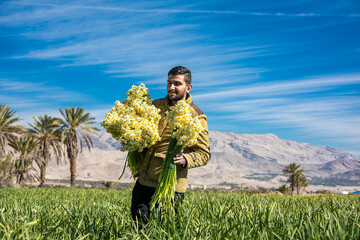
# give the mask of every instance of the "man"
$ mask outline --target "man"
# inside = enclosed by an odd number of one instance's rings
[[[169,127],[166,120],[166,112],[170,110],[170,106],[174,106],[178,101],[183,100],[192,107],[192,112],[193,117],[197,116],[201,122],[205,130],[200,133],[197,145],[183,149],[183,153],[177,154],[174,158],[174,163],[177,164],[176,169],[177,180],[175,192],[177,197],[180,202],[184,199],[184,194],[187,187],[187,173],[189,168],[198,167],[206,164],[210,158],[210,150],[207,125],[207,119],[205,115],[193,102],[189,93],[192,89],[191,80],[191,74],[190,70],[182,66],[178,66],[171,69],[168,74],[167,87],[167,96],[161,99],[154,100],[153,104],[160,109],[161,119],[159,123],[159,133],[162,140],[150,148],[144,151],[144,159],[139,168],[139,176],[133,190],[131,211],[132,217],[135,221],[139,221],[140,228],[142,223],[146,224],[150,213],[149,203],[158,185],[158,180],[171,136],[172,131]]]

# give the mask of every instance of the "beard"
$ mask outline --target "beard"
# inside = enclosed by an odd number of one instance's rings
[[[178,101],[183,99],[186,93],[185,91],[180,93],[178,92],[174,92],[177,94],[175,95],[170,96],[168,92],[168,96],[169,100],[174,101]]]

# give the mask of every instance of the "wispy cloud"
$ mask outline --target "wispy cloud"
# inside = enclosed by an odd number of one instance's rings
[[[253,16],[260,16],[283,17],[299,17],[303,18],[308,17],[352,17],[356,18],[360,17],[360,13],[355,12],[351,13],[345,13],[341,14],[335,13],[327,13],[305,12],[300,12],[296,13],[290,12],[265,12],[245,11],[223,10],[190,9],[182,9],[176,8],[172,9],[160,8],[137,8],[122,7],[106,6],[70,4],[66,4],[60,5],[44,3],[20,2],[17,4],[21,4],[40,7],[47,7],[46,10],[42,9],[39,11],[29,15],[25,15],[23,19],[35,19],[39,16],[46,17],[55,16],[63,10],[69,11],[74,10],[90,10],[114,12],[129,13],[154,13],[159,14],[164,13],[168,14],[175,13],[183,13],[206,14],[238,15]],[[6,18],[0,18],[0,22],[3,21],[9,21],[9,19],[16,19],[20,20],[21,18],[20,14],[15,14]]]
[[[277,99],[266,99],[251,101],[241,101],[234,103],[226,103],[226,108],[221,110],[227,112],[222,114],[222,121],[231,121],[233,125],[242,122],[253,122],[260,126],[272,126],[272,128],[298,129],[297,131],[303,137],[311,139],[316,136],[325,139],[328,145],[335,144],[349,144],[348,149],[343,149],[350,151],[355,150],[351,145],[356,146],[360,146],[360,130],[358,126],[360,118],[355,112],[360,107],[360,100],[358,97],[334,99],[323,98],[318,100],[314,99],[301,102],[289,98]],[[223,106],[215,105],[210,109],[205,110],[210,111],[214,108],[223,108]]]
[[[95,38],[75,43],[70,43],[64,46],[55,47],[48,49],[31,51],[31,52],[23,56],[18,56],[14,58],[29,58],[42,59],[59,58],[69,56],[78,56],[78,58],[84,60],[78,64],[93,64],[110,63],[118,61],[125,58],[133,58],[139,55],[145,55],[149,54],[154,55],[159,48],[177,44],[181,42],[186,43],[194,40],[198,40],[198,36],[186,34],[181,36],[175,32],[183,32],[181,30],[195,28],[195,26],[189,25],[177,25],[150,29],[139,32],[124,33],[116,36]],[[179,35],[179,38],[173,39],[162,39],[165,34],[172,34]],[[146,46],[152,45],[152,49],[147,48]],[[184,49],[186,55],[187,49]],[[136,54],[136,50],[140,52]],[[97,54],[101,52],[104,54]],[[131,53],[134,55],[127,55]]]
[[[218,89],[216,92],[211,92],[200,94],[196,94],[196,99],[212,99],[227,98],[231,97],[259,95],[264,96],[285,95],[299,93],[307,93],[323,91],[327,90],[332,89],[340,85],[345,85],[360,84],[360,76],[359,72],[354,74],[350,74],[334,76],[326,76],[313,78],[309,78],[301,80],[297,80],[277,82],[267,82],[258,84],[243,86],[239,86],[234,89],[234,87],[222,89]]]
[[[195,75],[198,86],[208,85],[215,85],[239,81],[239,76],[243,79],[253,79],[255,75],[267,71],[267,69],[244,67],[234,64],[224,68],[224,62],[238,61],[242,59],[254,58],[274,54],[269,50],[269,46],[256,46],[238,47],[229,45],[225,51],[221,45],[215,44],[198,44],[206,38],[198,34],[189,33],[189,30],[197,30],[199,26],[195,25],[185,24],[183,25],[169,26],[147,29],[137,32],[125,32],[117,36],[94,38],[82,41],[59,46],[54,46],[50,48],[34,50],[22,56],[14,56],[13,59],[27,59],[56,60],[64,62],[60,67],[98,65],[106,65],[108,69],[104,72],[111,74],[115,77],[133,77],[154,76],[156,79],[144,80],[147,84],[158,84],[163,83],[163,74],[158,75],[171,66],[182,64],[198,69]],[[209,81],[210,77],[213,79],[218,77],[222,77],[222,82],[216,81]],[[181,55],[176,51],[171,51],[171,49],[181,49]],[[171,38],[165,38],[162,36],[174,36]],[[166,55],[158,53],[167,51]]]
[[[133,9],[129,8],[107,7],[96,6],[80,5],[69,5],[68,8],[77,9],[88,9],[104,11],[128,12],[135,13],[188,13],[211,14],[230,14],[245,15],[264,16],[287,17],[360,17],[360,14],[354,13],[342,14],[320,13],[297,13],[275,12],[245,12],[237,11],[215,10],[208,10],[186,9]],[[49,5],[47,6],[60,7],[57,5]]]
[[[60,87],[56,87],[48,86],[44,83],[27,82],[23,81],[18,81],[11,79],[0,79],[0,101],[9,105],[16,109],[23,109],[30,108],[35,109],[47,106],[55,105],[55,108],[65,103],[78,102],[86,101],[89,97],[84,94],[64,89]]]
[[[245,15],[263,16],[282,17],[352,17],[356,18],[360,17],[360,14],[356,13],[341,14],[321,13],[293,13],[277,12],[273,13],[267,12],[239,12],[236,14]]]
[[[359,73],[332,76],[324,76],[283,82],[269,83],[259,86],[252,86],[251,84],[244,86],[239,86],[239,89],[222,91],[196,95],[193,97],[205,106],[205,111],[210,113],[217,112],[223,119],[234,123],[241,122],[254,121],[261,125],[273,126],[276,128],[298,128],[302,135],[313,136],[321,136],[334,143],[343,143],[360,145],[360,130],[359,126],[360,118],[358,109],[360,109],[360,101],[359,92],[350,88],[349,92],[334,92],[325,96],[319,95],[315,95],[310,98],[304,98],[304,93],[315,92],[319,92],[331,89],[338,89],[347,85],[359,86],[360,82],[360,73]]]
[[[26,54],[13,56],[14,59],[37,59],[63,62],[60,66],[64,67],[75,66],[106,65],[106,73],[110,73],[116,78],[154,76],[145,83],[158,84],[164,78],[158,74],[163,71],[162,65],[166,69],[170,66],[181,64],[189,66],[198,70],[219,68],[199,77],[198,86],[203,86],[209,83],[207,74],[213,76],[220,75],[224,84],[228,84],[238,81],[257,78],[257,75],[269,69],[242,66],[235,64],[230,67],[221,67],[227,63],[239,61],[243,59],[255,58],[279,54],[283,54],[282,50],[273,46],[258,45],[239,47],[239,43],[242,39],[219,43],[206,41],[213,36],[198,33],[201,28],[201,24],[168,24],[167,15],[173,13],[236,14],[254,15],[295,16],[317,16],[317,14],[296,14],[207,10],[181,9],[154,8],[155,3],[149,4],[140,9],[135,5],[128,7],[115,7],[110,4],[104,7],[104,3],[83,5],[76,1],[72,4],[65,4],[57,5],[44,2],[35,3],[31,1],[19,1],[19,5],[34,6],[32,8],[0,17],[0,23],[9,24],[20,24],[27,25],[29,20],[38,22],[42,25],[22,34],[27,37],[36,38],[41,37],[50,40],[55,39],[62,40],[68,38],[69,40],[56,45],[52,44],[43,49],[36,48]],[[119,15],[115,17],[99,17],[98,11],[105,11],[113,13],[145,13],[140,15]],[[252,73],[235,75],[231,74],[232,69],[241,69]],[[158,23],[149,28],[146,23],[150,21]],[[170,49],[181,49],[181,56]],[[218,85],[216,81],[211,81],[210,86]],[[117,34],[120,29],[122,34]],[[84,17],[89,21],[83,21]],[[56,28],[52,27],[56,22]],[[16,2],[12,4],[16,7]],[[224,44],[228,45],[225,49]]]
[[[12,79],[0,79],[0,104],[7,104],[10,108],[16,110],[16,115],[23,119],[19,122],[27,126],[27,122],[32,122],[34,116],[47,114],[56,117],[61,117],[58,109],[64,107],[65,105],[72,106],[81,103],[85,103],[90,99],[88,95],[74,91],[69,90],[59,87],[49,86],[49,83],[43,82],[39,83],[33,82],[20,81]]]

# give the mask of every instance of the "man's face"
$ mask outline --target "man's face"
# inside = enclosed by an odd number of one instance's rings
[[[191,84],[187,85],[186,84],[184,75],[170,75],[168,76],[167,85],[167,89],[168,97],[172,104],[174,104],[178,101],[181,100],[186,100],[186,96],[189,91],[191,90],[192,86]]]

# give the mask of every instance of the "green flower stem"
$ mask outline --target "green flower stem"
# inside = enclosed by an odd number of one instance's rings
[[[157,203],[161,207],[163,206],[168,207],[172,205],[172,201],[175,196],[176,174],[176,164],[173,163],[173,159],[177,154],[181,152],[182,146],[177,145],[177,141],[175,138],[171,138],[165,158],[163,164],[161,172],[159,179],[159,184],[153,197],[150,203],[151,209],[153,209]]]
[[[131,175],[134,179],[136,177],[134,177],[138,170],[138,168],[143,159],[143,154],[140,152],[133,152],[129,151],[127,155],[122,173],[119,178],[118,180],[120,180],[124,174],[126,167],[127,164],[129,168],[131,173]]]

